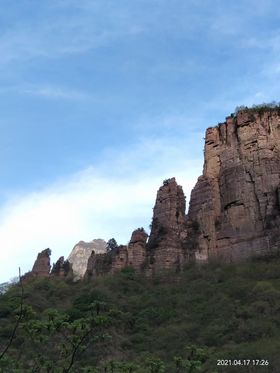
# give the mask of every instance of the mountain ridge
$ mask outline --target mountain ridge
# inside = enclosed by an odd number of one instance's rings
[[[91,252],[81,271],[87,278],[116,272],[126,267],[132,267],[138,272],[144,272],[148,277],[165,270],[180,271],[189,261],[206,262],[212,260],[219,260],[227,262],[242,260],[255,255],[265,255],[278,250],[279,244],[280,202],[280,110],[279,106],[260,106],[250,108],[241,108],[216,126],[207,128],[205,138],[203,171],[191,193],[189,208],[187,215],[183,188],[178,185],[174,177],[164,181],[158,191],[154,208],[150,236],[141,228],[136,229],[132,234],[129,244],[119,246],[113,250],[104,253]],[[48,261],[45,261],[44,276],[46,271],[51,275]],[[70,271],[57,271],[60,276],[69,276]],[[60,267],[64,269],[64,258],[60,260]],[[31,276],[37,276],[33,267]],[[72,267],[75,267],[75,257],[72,261]]]

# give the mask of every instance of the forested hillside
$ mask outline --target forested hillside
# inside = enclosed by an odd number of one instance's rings
[[[143,373],[210,372],[279,372],[280,360],[280,257],[253,259],[248,263],[230,265],[212,264],[201,266],[189,265],[182,273],[175,275],[167,272],[151,279],[135,274],[132,268],[127,268],[112,276],[100,277],[93,281],[68,282],[62,279],[37,279],[21,286],[15,284],[4,294],[0,295],[0,318],[1,372],[128,372]],[[218,359],[228,359],[227,366],[217,364]]]

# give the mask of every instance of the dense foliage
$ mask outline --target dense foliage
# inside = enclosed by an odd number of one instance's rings
[[[57,279],[36,280],[24,285],[23,312],[16,334],[7,352],[0,361],[0,372],[92,372],[115,373],[122,372],[133,373],[220,372],[224,373],[239,372],[279,372],[280,360],[279,352],[280,346],[280,259],[276,257],[259,260],[255,259],[248,263],[226,265],[210,264],[206,266],[189,265],[182,274],[166,273],[152,279],[148,279],[134,273],[132,269],[128,268],[113,276],[101,277],[95,280],[73,283]],[[0,352],[4,350],[12,333],[20,311],[21,289],[19,285],[14,285],[4,294],[0,295]],[[217,359],[229,359],[237,364],[246,359],[250,360],[247,366],[217,366]],[[270,361],[268,366],[257,366],[262,359]]]

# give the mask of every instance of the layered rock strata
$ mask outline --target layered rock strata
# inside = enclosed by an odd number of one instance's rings
[[[215,127],[207,129],[205,142],[203,174],[198,180],[191,194],[188,218],[189,226],[194,223],[197,228],[196,234],[190,226],[188,234],[195,236],[196,246],[195,254],[197,260],[204,261],[215,258],[227,261],[238,260],[257,254],[266,254],[279,249],[280,197],[279,191],[280,181],[280,118],[278,110],[269,110],[261,112],[251,109],[239,111],[236,116],[228,117],[225,122]]]

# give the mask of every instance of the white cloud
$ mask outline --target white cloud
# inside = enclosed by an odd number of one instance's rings
[[[97,168],[91,167],[71,176],[66,180],[60,180],[42,190],[19,196],[7,202],[5,206],[0,209],[0,237],[1,247],[0,258],[2,270],[0,276],[0,283],[16,275],[18,266],[22,267],[22,272],[30,270],[38,252],[49,246],[53,250],[52,261],[57,260],[60,255],[68,256],[75,243],[82,239],[86,241],[95,238],[101,238],[108,239],[114,236],[119,243],[127,243],[133,230],[141,225],[147,229],[152,217],[152,209],[156,196],[156,192],[164,179],[173,176],[177,178],[178,183],[182,185],[187,196],[201,171],[201,159],[192,159],[192,155],[185,153],[188,146],[188,141],[168,144],[167,140],[142,140],[139,144],[126,149],[120,154],[109,151]]]
[[[20,88],[20,86],[18,89],[20,93],[25,93],[36,96],[39,96],[50,99],[57,99],[72,100],[76,101],[92,99],[92,98],[89,94],[79,91],[62,87],[46,85],[47,86],[35,86],[24,88],[25,87]]]

